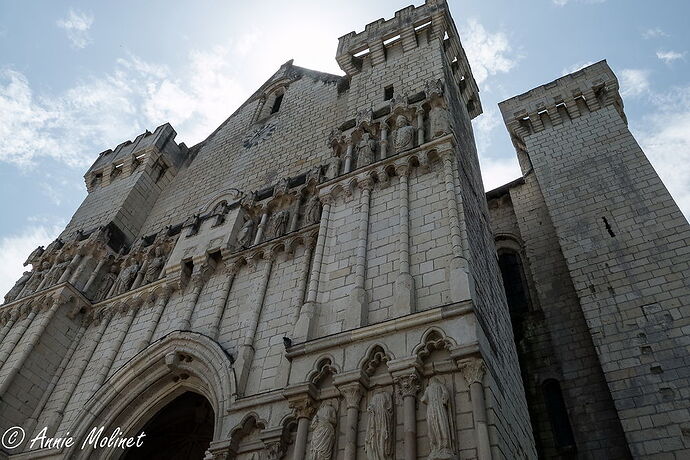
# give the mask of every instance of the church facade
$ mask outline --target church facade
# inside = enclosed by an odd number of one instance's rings
[[[85,176],[88,195],[58,239],[28,255],[28,270],[6,296],[0,311],[0,430],[21,426],[25,440],[16,446],[0,446],[0,459],[58,458],[344,459],[687,458],[690,454],[690,227],[629,131],[615,76],[604,60],[499,104],[524,175],[485,194],[470,121],[482,113],[479,91],[445,0],[428,0],[339,38],[336,58],[345,76],[330,75],[286,63],[204,141],[191,147],[175,142],[176,131],[168,123],[100,154]],[[46,439],[70,437],[75,442],[47,444]]]

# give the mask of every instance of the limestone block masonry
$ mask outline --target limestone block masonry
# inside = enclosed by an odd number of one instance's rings
[[[426,0],[340,38],[335,58],[346,75],[331,75],[286,63],[202,143],[189,147],[175,142],[176,133],[168,123],[100,154],[85,176],[88,195],[60,236],[27,256],[28,270],[6,296],[0,311],[0,431],[20,425],[28,436],[18,448],[0,448],[0,459],[59,458],[340,459],[467,459],[687,457],[689,452],[688,269],[690,229],[627,129],[614,75],[604,61],[500,104],[525,176],[485,195],[470,121],[482,113],[479,91],[445,0]],[[118,426],[126,437],[147,432],[143,448],[101,448],[87,442],[95,426],[108,435]],[[74,446],[42,446],[29,440],[40,435],[74,438]]]

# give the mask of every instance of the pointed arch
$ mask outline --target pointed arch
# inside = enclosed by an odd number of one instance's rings
[[[232,397],[236,394],[236,384],[231,358],[216,342],[201,334],[187,331],[175,331],[163,337],[140,352],[117,370],[85,403],[71,429],[79,446],[93,426],[106,426],[104,432],[110,432],[118,426],[126,433],[130,433],[142,427],[151,416],[182,393],[190,391],[205,397],[213,409],[215,415],[214,428],[214,439],[220,439],[224,433],[222,424],[223,416],[229,409]],[[90,449],[80,450],[73,448],[66,454],[79,458],[89,458]]]

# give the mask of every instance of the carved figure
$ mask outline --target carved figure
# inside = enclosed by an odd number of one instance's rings
[[[319,222],[321,214],[321,205],[320,201],[316,195],[312,195],[309,199],[306,204],[305,211],[305,221],[306,225],[310,225]]]
[[[50,254],[54,251],[61,248],[64,244],[64,243],[61,238],[56,238],[55,240],[48,245],[44,252],[44,254]]]
[[[46,280],[42,288],[47,288],[52,286],[56,284],[65,270],[69,264],[69,261],[63,260],[54,265],[46,275]]]
[[[339,176],[340,171],[341,161],[340,157],[335,154],[333,154],[330,159],[328,164],[327,173],[327,179],[330,180],[334,179]]]
[[[150,260],[148,266],[144,275],[144,284],[147,284],[156,281],[159,277],[161,270],[165,263],[166,259],[162,246],[157,246],[154,251],[154,258]]]
[[[128,290],[136,277],[137,273],[139,269],[139,265],[135,260],[134,262],[122,270],[118,276],[114,284],[113,291],[113,296],[116,296],[122,294]]]
[[[32,272],[26,271],[4,297],[4,302],[8,303],[16,299],[32,275]]]
[[[437,377],[432,377],[421,399],[421,401],[427,405],[426,420],[428,427],[428,432],[430,447],[429,459],[444,459],[455,458],[451,446],[452,440],[448,412],[450,400],[448,391],[442,381]]]
[[[409,125],[408,119],[403,115],[399,115],[396,120],[396,128],[394,144],[396,152],[400,152],[414,148],[414,135],[415,129]]]
[[[289,220],[289,211],[285,210],[277,212],[273,217],[271,221],[271,233],[272,237],[276,238],[282,236],[286,233]]]
[[[237,245],[238,249],[242,249],[251,246],[254,227],[254,221],[251,219],[247,219],[239,231],[237,235]]]
[[[94,300],[99,301],[104,300],[107,296],[111,288],[115,282],[118,276],[117,273],[117,269],[116,265],[112,265],[109,272],[105,274],[100,286],[97,291],[94,297]]]
[[[29,264],[33,264],[43,255],[44,251],[44,247],[43,246],[39,246],[35,249],[34,249],[28,257],[23,265],[25,266]]]
[[[433,139],[449,133],[449,127],[447,113],[443,107],[435,106],[430,109],[429,115],[430,125],[430,135],[431,139]]]
[[[24,291],[25,295],[29,295],[35,292],[45,276],[46,276],[50,268],[50,264],[45,260],[40,266],[40,270],[34,270],[34,273],[30,280],[27,283]]]
[[[310,426],[312,431],[311,450],[311,460],[330,460],[332,455],[335,438],[335,427],[337,419],[336,409],[329,404],[323,404],[319,409],[313,419]]]
[[[367,408],[368,416],[368,420],[365,444],[365,452],[368,460],[388,460],[392,459],[393,444],[392,421],[392,405],[390,393],[376,393],[372,398]]]
[[[376,140],[368,132],[364,132],[361,139],[357,145],[357,168],[359,168],[370,164],[375,160]]]

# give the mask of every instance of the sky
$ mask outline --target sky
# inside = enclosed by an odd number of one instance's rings
[[[47,244],[59,234],[86,195],[83,175],[99,153],[169,121],[178,133],[177,140],[191,146],[205,138],[286,61],[292,58],[297,66],[343,75],[335,60],[337,38],[379,18],[389,18],[409,2],[356,0],[341,3],[317,1],[257,1],[251,2],[132,0],[113,2],[26,0],[0,0],[0,217],[0,293],[6,292],[21,275],[25,258],[38,244]],[[473,121],[487,191],[521,176],[513,149],[496,103],[605,58],[618,77],[630,128],[687,218],[690,214],[690,31],[686,26],[690,3],[680,0],[657,2],[629,0],[449,0],[449,5],[480,90],[484,114]]]

